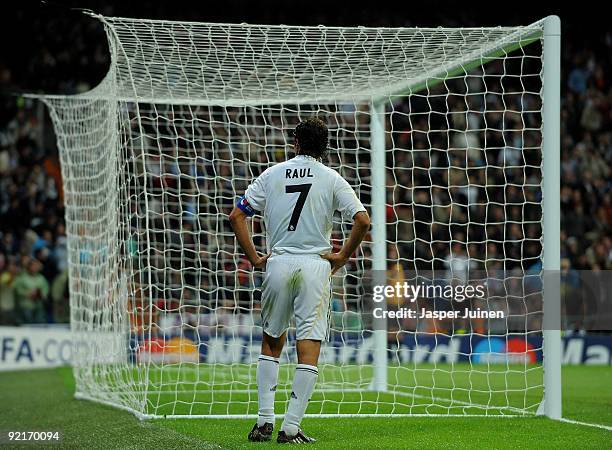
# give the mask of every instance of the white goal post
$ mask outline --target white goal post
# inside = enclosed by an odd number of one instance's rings
[[[60,151],[65,197],[76,396],[129,410],[140,417],[255,417],[257,410],[255,367],[261,336],[259,309],[261,274],[248,266],[235,241],[226,216],[247,185],[267,167],[292,156],[290,130],[302,119],[316,114],[326,120],[331,133],[328,164],[348,180],[372,215],[372,230],[345,271],[333,278],[330,341],[322,349],[318,386],[307,411],[307,416],[450,415],[525,416],[542,413],[552,418],[561,418],[559,247],[560,20],[554,15],[528,26],[464,28],[387,28],[222,24],[129,19],[91,15],[105,25],[112,62],[104,81],[91,91],[73,96],[43,96],[52,118]],[[382,275],[383,283],[408,282],[454,286],[457,281],[486,286],[486,296],[469,304],[484,311],[502,310],[503,318],[434,319],[380,318],[373,313],[374,306],[398,312],[411,304],[397,295],[373,304],[372,289]],[[295,348],[291,330],[279,380],[276,413],[282,415],[289,395]],[[256,215],[251,226],[257,248],[265,252],[265,223]],[[336,217],[333,224],[332,243],[339,245],[350,226]],[[438,299],[434,307],[452,311],[462,304]],[[431,308],[422,298],[412,306]]]

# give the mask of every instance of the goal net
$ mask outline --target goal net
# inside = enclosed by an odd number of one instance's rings
[[[71,324],[75,339],[74,366],[78,397],[112,404],[144,417],[241,417],[257,415],[255,372],[261,337],[260,306],[262,273],[251,269],[235,239],[226,216],[249,183],[267,167],[293,157],[291,131],[299,121],[316,114],[328,123],[331,139],[327,163],[348,181],[372,215],[373,228],[347,268],[333,277],[329,341],[323,346],[317,387],[306,414],[311,415],[425,414],[430,415],[534,415],[543,398],[542,247],[543,22],[513,28],[344,28],[241,25],[154,21],[96,16],[106,26],[112,62],[105,80],[92,91],[76,96],[46,96],[59,144],[64,184],[70,270]],[[379,302],[373,297],[377,280],[389,285],[483,286],[484,296],[462,302],[456,298],[409,298],[394,294]],[[290,328],[276,395],[276,414],[285,412],[296,357],[294,335]],[[462,311],[466,309],[503,313],[500,318],[421,318],[420,311]],[[265,223],[257,215],[250,224],[259,252],[266,252]],[[351,227],[335,217],[332,238],[337,249]],[[420,312],[415,319],[392,313],[408,309]],[[383,307],[389,314],[381,320],[373,311]]]

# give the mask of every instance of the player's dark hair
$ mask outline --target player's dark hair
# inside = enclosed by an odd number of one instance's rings
[[[303,121],[297,125],[293,133],[299,145],[300,150],[300,154],[308,155],[318,159],[320,159],[326,156],[328,149],[328,143],[329,139],[328,134],[328,129],[324,121],[317,117],[313,117]]]

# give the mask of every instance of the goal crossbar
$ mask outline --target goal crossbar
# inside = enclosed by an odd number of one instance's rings
[[[185,22],[109,17],[86,11],[85,13],[102,22],[105,26],[111,50],[111,66],[107,75],[99,85],[89,91],[74,96],[30,94],[30,96],[51,100],[78,99],[112,99],[116,101],[200,106],[247,106],[289,104],[312,104],[321,103],[375,101],[390,97],[414,94],[425,89],[430,89],[447,79],[464,73],[539,40],[543,35],[544,19],[522,27],[462,28],[458,39],[476,39],[470,52],[453,55],[442,64],[430,67],[424,72],[415,73],[402,67],[399,59],[396,66],[384,66],[395,81],[382,80],[375,84],[358,84],[351,88],[338,91],[314,88],[304,92],[278,91],[275,96],[263,95],[254,89],[252,95],[216,95],[208,93],[204,83],[192,90],[188,84],[157,92],[153,87],[134,84],[131,68],[144,62],[137,59],[145,55],[128,54],[126,49],[129,45],[129,37],[121,32],[132,27],[170,27],[151,39],[163,42],[173,28],[189,25],[196,27],[195,33],[203,35],[209,34],[211,29],[223,26],[231,27],[237,35],[251,29],[274,29],[281,35],[295,33],[310,35],[313,41],[325,39],[328,31],[332,30],[340,37],[344,31],[358,30],[357,39],[362,32],[367,36],[371,34],[392,35],[401,45],[410,46],[409,40],[420,34],[444,32],[444,28],[388,28],[300,26],[277,25],[225,24],[198,22]],[[161,73],[159,79],[151,81],[157,86],[172,85],[168,75]],[[234,58],[235,67],[226,69],[229,72],[240,69],[244,62]],[[444,43],[437,42],[430,52],[438,52]],[[158,64],[165,64],[166,57],[160,54]],[[332,79],[331,86],[343,83]],[[402,33],[409,33],[402,42]],[[212,69],[203,66],[203,71]],[[263,57],[260,53],[255,59]]]

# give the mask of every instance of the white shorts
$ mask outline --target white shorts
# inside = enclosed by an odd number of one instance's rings
[[[275,255],[268,259],[263,283],[262,302],[261,308],[263,330],[271,337],[280,337],[289,327],[291,318],[295,316],[296,334],[296,340],[310,339],[323,341],[327,338],[329,307],[331,293],[330,288],[331,266],[329,262],[318,255]]]

